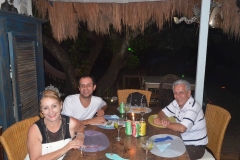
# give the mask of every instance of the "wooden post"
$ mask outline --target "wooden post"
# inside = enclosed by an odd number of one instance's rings
[[[3,148],[0,142],[0,160],[4,160],[3,154],[4,152]],[[0,137],[2,133],[2,126],[0,126]]]

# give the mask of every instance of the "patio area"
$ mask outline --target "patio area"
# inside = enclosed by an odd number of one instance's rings
[[[214,80],[206,78],[205,83],[205,87],[207,94],[207,99],[209,102],[222,107],[229,111],[231,115],[231,119],[227,128],[223,142],[221,154],[221,160],[240,160],[240,128],[239,123],[240,119],[239,114],[240,116],[240,99],[239,95],[230,91],[226,88],[221,88],[221,84],[216,83],[212,83],[214,82]],[[117,88],[122,89],[122,75],[120,74],[117,80],[114,85],[113,90],[113,96],[114,96],[118,95],[115,92]],[[136,79],[129,80],[128,87],[133,88],[139,88],[139,81],[136,77]],[[155,106],[157,107],[155,104],[150,104]],[[161,105],[160,108],[158,109],[161,109]]]
[[[205,88],[207,93],[207,100],[212,103],[221,107],[224,108],[229,111],[231,115],[231,119],[227,128],[223,142],[221,156],[221,160],[240,160],[240,128],[239,123],[240,119],[239,114],[240,116],[240,95],[234,92],[229,90],[228,87],[224,88],[221,88],[221,81],[220,83],[218,79],[217,81],[217,76],[210,77],[206,76],[205,84]],[[123,74],[124,73],[120,72],[117,78],[110,91],[108,96],[117,96],[117,89],[123,89]],[[126,80],[126,84],[127,88],[140,88],[139,82],[139,78],[134,78],[127,81]],[[157,107],[157,105],[153,104],[150,105]],[[109,107],[111,107],[111,103],[109,101]],[[62,86],[61,89],[64,89],[64,86]],[[160,105],[159,109],[160,111],[161,107]],[[60,86],[62,85],[58,85],[56,86]],[[55,83],[50,82],[53,84]],[[113,106],[116,105],[115,103]]]

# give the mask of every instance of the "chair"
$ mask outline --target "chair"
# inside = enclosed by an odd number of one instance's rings
[[[11,160],[24,159],[27,154],[27,146],[26,144],[27,140],[27,136],[28,130],[31,125],[38,120],[39,120],[39,116],[35,116],[18,122],[12,125],[4,131],[2,135],[0,136],[0,140],[9,160]]]
[[[122,90],[118,90],[117,92],[118,96],[118,100],[119,106],[121,102],[126,102],[128,95],[134,92],[138,92],[145,95],[148,103],[148,107],[150,102],[151,92],[149,91],[144,90],[132,89],[124,89]]]
[[[161,80],[159,86],[159,92],[160,96],[159,101],[160,99],[160,105],[161,103],[162,107],[164,107],[173,101],[174,99],[172,88],[172,84],[177,80],[179,79],[179,77],[175,75],[171,74],[168,74],[164,76]]]
[[[206,111],[205,115],[207,128],[208,138],[208,142],[207,146],[212,152],[217,160],[220,160],[220,156],[222,145],[222,144],[226,129],[231,118],[231,117],[230,113],[226,110],[218,106],[211,104],[207,104]],[[205,149],[205,153],[201,160],[214,160],[214,157],[206,150]]]

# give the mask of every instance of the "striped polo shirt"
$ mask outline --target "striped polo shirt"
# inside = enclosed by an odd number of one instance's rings
[[[201,105],[191,97],[190,97],[181,110],[178,104],[176,100],[175,100],[169,104],[169,105],[162,109],[162,110],[168,117],[172,117],[173,116],[176,120],[177,123],[180,123],[186,127],[188,129],[183,133],[181,133],[182,138],[186,146],[187,145],[206,145],[208,142],[207,132],[206,127],[206,123],[203,111]]]

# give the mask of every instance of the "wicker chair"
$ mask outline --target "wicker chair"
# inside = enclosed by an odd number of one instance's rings
[[[39,116],[35,116],[18,122],[12,125],[4,131],[2,135],[0,137],[0,142],[1,142],[3,147],[6,152],[8,159],[9,160],[13,160],[24,159],[27,154],[27,146],[26,144],[27,140],[27,136],[28,130],[31,125],[38,120],[39,120]]]
[[[132,89],[124,89],[122,90],[118,90],[117,92],[118,96],[118,100],[119,106],[121,102],[126,102],[128,95],[134,92],[138,92],[145,95],[148,103],[148,107],[150,102],[151,92],[149,91],[144,90]]]
[[[166,106],[174,100],[173,92],[172,89],[172,85],[175,81],[179,79],[179,77],[175,75],[171,74],[168,74],[164,76],[161,80],[159,85],[160,103],[162,107],[165,107]]]
[[[210,104],[207,104],[206,111],[205,115],[207,128],[208,138],[208,142],[207,146],[212,152],[217,160],[220,160],[220,156],[222,145],[222,144],[226,129],[231,118],[231,117],[230,113],[226,110],[218,106]],[[214,158],[211,154],[210,155],[206,149],[205,152],[205,153],[201,160],[212,160],[210,159],[214,160]]]

